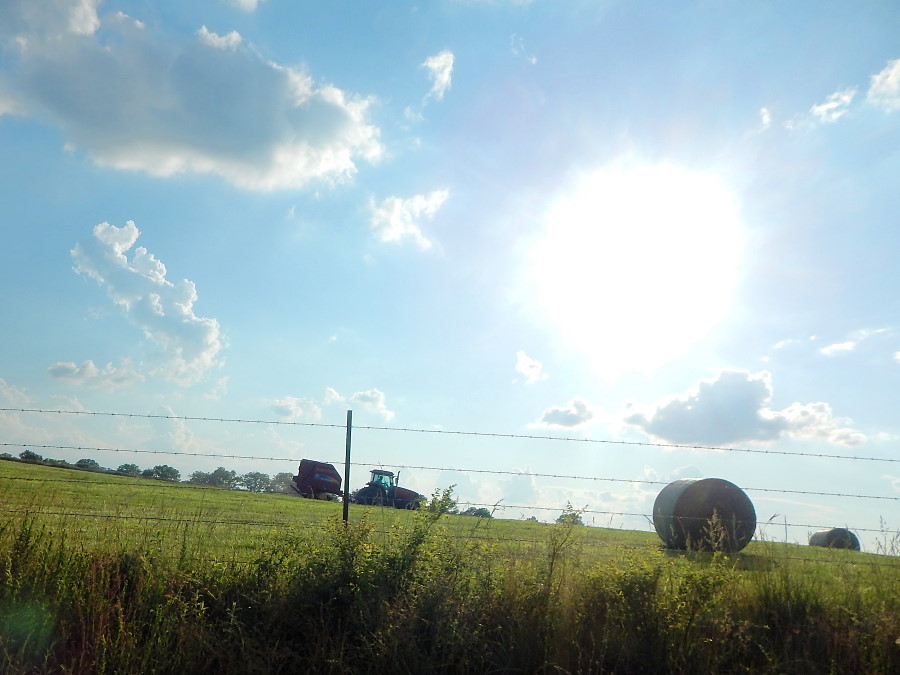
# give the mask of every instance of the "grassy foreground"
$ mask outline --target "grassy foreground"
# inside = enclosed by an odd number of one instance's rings
[[[20,673],[371,673],[887,673],[900,671],[900,560],[891,557],[755,542],[739,555],[665,553],[654,536],[595,528],[474,519],[439,514],[446,493],[434,496],[435,512],[411,513],[355,507],[348,527],[338,519],[340,505],[133,480],[1,462],[0,488],[7,517],[0,529],[0,671]]]

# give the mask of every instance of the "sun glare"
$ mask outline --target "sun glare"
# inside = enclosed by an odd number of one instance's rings
[[[544,229],[529,250],[527,272],[531,298],[545,321],[560,334],[567,346],[587,354],[596,372],[614,376],[629,370],[649,372],[681,355],[704,338],[727,313],[738,277],[742,233],[736,200],[721,180],[712,174],[696,173],[669,166],[606,169],[586,176],[572,190],[556,199],[547,214]]]

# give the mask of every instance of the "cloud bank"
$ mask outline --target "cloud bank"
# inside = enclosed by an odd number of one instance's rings
[[[265,190],[300,187],[314,180],[337,181],[354,175],[359,160],[374,162],[382,155],[378,129],[367,120],[371,100],[328,85],[317,86],[310,75],[299,69],[265,60],[245,46],[235,30],[221,36],[202,26],[191,39],[161,41],[140,22],[118,11],[99,17],[100,0],[82,0],[78,2],[12,0],[0,8],[0,45],[7,58],[0,61],[0,82],[6,82],[0,97],[0,110],[34,117],[59,128],[68,146],[85,152],[99,165],[165,176],[188,172],[217,175],[244,189]],[[243,2],[247,9],[256,3]]]
[[[844,425],[850,422],[834,416],[830,406],[823,402],[802,404],[796,402],[781,410],[769,408],[772,397],[771,375],[767,372],[752,374],[742,371],[723,371],[714,380],[701,380],[693,390],[658,404],[652,411],[636,413],[624,418],[626,423],[637,427],[659,440],[677,444],[716,446],[755,441],[774,441],[783,437],[818,439],[837,445],[854,446],[862,444],[867,439],[862,433]]]

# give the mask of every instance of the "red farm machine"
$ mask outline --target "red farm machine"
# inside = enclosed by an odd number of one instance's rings
[[[399,472],[396,476],[393,472],[372,468],[370,481],[356,492],[355,502],[359,504],[385,506],[401,509],[417,509],[424,498],[420,493],[398,486]]]
[[[293,489],[303,497],[325,500],[336,500],[344,495],[341,489],[342,480],[340,475],[332,464],[302,458],[298,471],[298,475],[292,477]]]

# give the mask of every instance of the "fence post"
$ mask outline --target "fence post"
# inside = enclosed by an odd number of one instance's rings
[[[352,410],[347,410],[346,433],[346,449],[345,454],[344,477],[343,515],[344,524],[348,522],[349,514],[350,484],[350,467],[351,445],[352,415]]]

